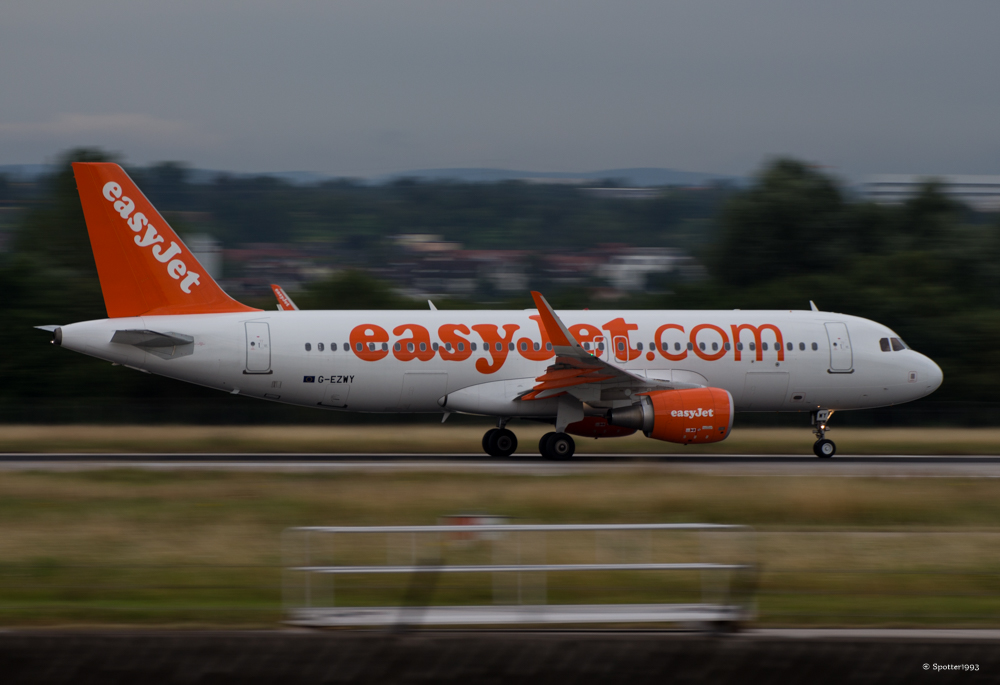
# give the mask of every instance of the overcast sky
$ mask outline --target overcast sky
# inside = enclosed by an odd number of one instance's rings
[[[794,155],[851,178],[881,172],[1000,174],[1000,0],[878,0],[422,0],[278,1],[6,0],[0,4],[0,164],[45,163],[72,146],[97,145],[118,152],[131,164],[176,159],[198,167],[244,171],[313,171],[362,176],[415,168],[499,167],[541,171],[576,171],[645,166],[734,174],[749,174],[771,155]]]

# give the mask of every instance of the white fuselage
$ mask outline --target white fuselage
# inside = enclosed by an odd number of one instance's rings
[[[90,321],[61,326],[62,347],[148,372],[225,391],[297,405],[359,412],[462,412],[500,416],[555,416],[557,400],[518,401],[554,360],[546,349],[535,310],[517,311],[291,311],[134,317]],[[943,373],[932,360],[912,350],[882,351],[878,340],[896,335],[882,324],[856,317],[817,311],[726,311],[563,311],[557,313],[578,338],[610,362],[639,375],[673,382],[679,388],[702,385],[723,388],[732,394],[737,411],[792,411],[860,409],[890,405],[921,398],[939,387]],[[192,337],[194,342],[177,348],[111,343],[112,335],[121,330],[145,330]],[[606,394],[582,399],[593,408],[625,406],[635,399]]]

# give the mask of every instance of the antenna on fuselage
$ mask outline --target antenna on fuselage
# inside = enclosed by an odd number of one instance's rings
[[[812,311],[820,311],[816,305],[811,299],[809,302]]]

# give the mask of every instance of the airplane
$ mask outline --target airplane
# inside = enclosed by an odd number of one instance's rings
[[[555,311],[538,291],[531,294],[536,308],[519,311],[442,311],[431,305],[427,311],[301,311],[289,300],[277,311],[262,311],[237,302],[222,290],[118,164],[74,162],[73,167],[109,318],[41,328],[53,332],[53,344],[130,368],[254,398],[334,411],[412,413],[469,414],[493,417],[497,425],[484,434],[481,447],[490,456],[507,457],[518,448],[516,434],[507,427],[512,419],[540,421],[554,426],[539,442],[539,454],[554,461],[573,457],[576,437],[611,438],[642,431],[648,438],[685,445],[716,443],[729,437],[736,412],[809,412],[816,439],[813,449],[817,457],[832,458],[837,447],[826,435],[833,412],[896,405],[926,396],[941,386],[943,372],[931,359],[909,348],[896,333],[880,323],[853,316],[820,311],[811,303],[810,310]]]

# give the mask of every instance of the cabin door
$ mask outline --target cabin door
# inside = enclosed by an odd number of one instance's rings
[[[845,373],[853,371],[853,354],[851,348],[851,344],[846,324],[837,322],[825,324],[830,346],[830,371]]]
[[[270,373],[271,356],[269,330],[268,324],[264,322],[245,322],[246,334],[246,374],[265,374]]]

